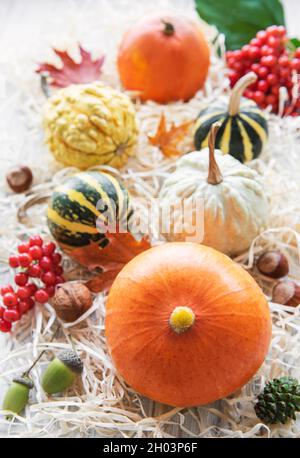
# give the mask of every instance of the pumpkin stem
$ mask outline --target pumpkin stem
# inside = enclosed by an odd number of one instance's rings
[[[222,174],[216,161],[214,151],[215,153],[215,146],[216,136],[221,124],[217,122],[213,124],[212,125],[210,131],[208,140],[209,154],[209,170],[208,175],[207,182],[213,185],[216,185],[222,182],[223,180]]]
[[[174,34],[175,33],[175,29],[173,24],[167,21],[163,20],[162,21],[163,25],[164,23],[164,28],[163,33],[168,36],[170,36]]]
[[[238,114],[240,110],[240,101],[243,93],[246,88],[257,80],[257,75],[253,72],[249,72],[237,81],[231,93],[229,101],[229,106],[228,111],[230,116],[234,116]]]
[[[171,327],[177,334],[181,334],[187,331],[194,323],[195,319],[195,315],[192,309],[188,307],[181,306],[177,306],[173,311],[170,317],[170,318],[169,322]]]

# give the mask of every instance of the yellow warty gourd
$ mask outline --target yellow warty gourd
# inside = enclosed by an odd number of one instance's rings
[[[48,99],[45,109],[43,123],[46,136],[46,142],[56,159],[66,165],[85,169],[92,166],[104,164],[119,168],[125,164],[129,157],[133,155],[138,133],[134,107],[129,98],[120,92],[99,82],[94,83],[73,85],[60,90]]]

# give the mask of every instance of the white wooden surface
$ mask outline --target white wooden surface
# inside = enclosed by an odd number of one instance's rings
[[[80,0],[0,0],[0,62],[2,51],[12,48],[13,52],[17,49],[20,54],[28,49],[28,46],[34,46],[34,42],[43,39],[44,30],[43,26],[45,20],[54,22],[58,21],[62,24],[69,21],[68,12],[68,7],[73,8],[80,4]],[[288,27],[289,35],[300,37],[300,30],[299,26],[300,20],[300,0],[283,0]],[[133,9],[135,4],[148,0],[128,0],[128,5]],[[7,161],[0,149],[0,164]],[[3,386],[0,378],[0,403],[3,395]],[[0,335],[0,348],[3,343],[3,336]],[[93,3],[101,0],[93,0],[90,4],[91,8]],[[112,4],[119,0],[109,0]],[[105,50],[105,42],[101,45]],[[174,4],[180,0],[173,0]],[[0,99],[0,104],[5,102]],[[26,158],[22,157],[25,163]],[[191,2],[194,0],[185,0]],[[3,284],[3,277],[1,282]]]

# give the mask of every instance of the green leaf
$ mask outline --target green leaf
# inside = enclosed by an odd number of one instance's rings
[[[300,48],[300,40],[297,38],[291,38],[286,44],[286,48],[289,52],[294,53],[299,46]]]
[[[264,29],[271,25],[285,25],[284,12],[280,0],[195,0],[197,11],[202,19],[210,24],[215,25],[220,32],[224,33],[226,40],[226,45],[227,49],[240,49],[243,45],[248,43],[255,35],[257,31]]]

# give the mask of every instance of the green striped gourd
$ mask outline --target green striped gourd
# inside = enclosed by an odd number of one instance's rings
[[[105,235],[99,228],[99,224],[106,224],[115,222],[122,223],[127,222],[131,214],[129,206],[129,195],[125,187],[114,177],[106,173],[94,171],[88,171],[79,173],[69,178],[61,185],[54,190],[48,209],[47,216],[49,228],[53,236],[63,249],[69,251],[75,248],[87,247],[90,243],[97,243],[102,249],[106,246],[108,241]]]
[[[268,128],[266,118],[264,114],[253,101],[245,98],[241,98],[242,94],[246,87],[255,82],[257,77],[252,71],[244,76],[237,82],[232,91],[229,102],[222,100],[216,102],[201,111],[194,127],[194,141],[196,149],[199,150],[208,146],[208,139],[211,126],[216,122],[222,123],[216,138],[216,148],[221,150],[225,154],[229,153],[241,162],[246,162],[258,157],[262,151],[267,141],[268,135]]]

